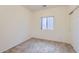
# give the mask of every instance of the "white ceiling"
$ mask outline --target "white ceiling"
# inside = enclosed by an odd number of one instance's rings
[[[36,11],[49,8],[61,7],[64,6],[65,7],[67,5],[47,5],[47,7],[43,7],[43,5],[24,5],[25,8],[27,8],[32,11]]]

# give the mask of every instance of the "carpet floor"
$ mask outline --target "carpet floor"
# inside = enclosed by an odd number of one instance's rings
[[[40,39],[36,38],[32,38],[28,40],[10,49],[4,52],[5,53],[75,53],[75,51],[71,45],[66,43],[59,42],[48,40]]]

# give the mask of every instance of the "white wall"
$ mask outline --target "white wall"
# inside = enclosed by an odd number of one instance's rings
[[[74,48],[76,51],[77,52],[79,52],[79,7],[71,16],[70,14],[71,20],[71,31],[72,43],[71,43]],[[70,6],[70,11],[71,11],[77,6]]]
[[[38,11],[34,12],[33,13],[33,18],[31,22],[32,30],[31,29],[32,33],[32,37],[43,38],[43,39],[47,39],[55,41],[58,41],[70,43],[71,42],[70,37],[70,24],[69,17],[67,9],[69,8],[66,7],[59,7],[55,8],[52,8]],[[54,25],[54,30],[48,31],[44,31],[40,29],[40,25],[41,27],[40,23],[41,19],[39,18],[42,16],[54,16],[55,17],[54,21],[55,27]]]
[[[20,43],[24,41],[30,37],[30,32],[29,25],[30,25],[29,21],[31,17],[31,14],[29,10],[24,8],[21,6],[0,6],[0,52],[2,52]]]

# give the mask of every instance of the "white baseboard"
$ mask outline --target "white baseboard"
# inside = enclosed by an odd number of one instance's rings
[[[7,47],[7,48],[2,50],[1,52],[0,50],[1,53],[11,48],[16,46],[16,45],[20,44],[25,41],[31,38],[30,36],[26,37],[22,40],[24,41],[17,42],[19,43],[12,45],[14,46]]]

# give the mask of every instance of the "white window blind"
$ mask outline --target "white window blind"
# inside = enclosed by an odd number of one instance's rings
[[[44,30],[52,30],[54,25],[54,21],[53,23],[54,17],[52,16],[49,16],[45,17],[41,17],[41,29]]]

